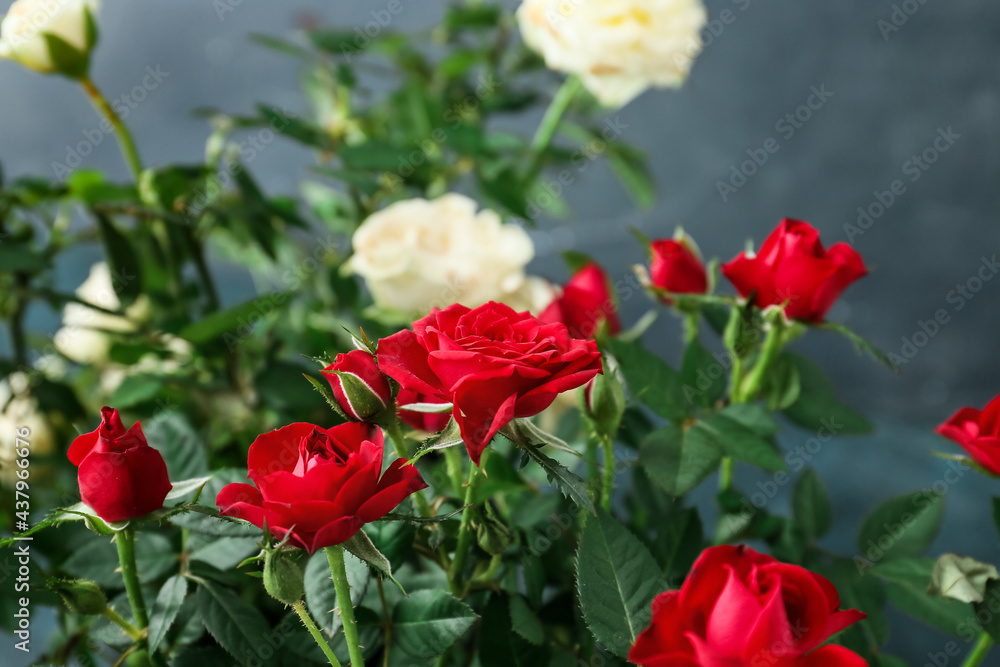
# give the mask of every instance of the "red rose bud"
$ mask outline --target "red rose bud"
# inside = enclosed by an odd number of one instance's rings
[[[841,611],[838,593],[828,580],[799,566],[783,563],[746,547],[725,545],[709,548],[700,555],[680,590],[662,593],[654,600],[652,624],[639,635],[628,656],[629,661],[644,667],[696,667],[700,665],[807,667],[867,667],[866,661],[845,647],[832,645],[821,646],[828,638],[867,616],[858,610]]]
[[[149,446],[138,422],[126,430],[116,409],[105,406],[102,410],[102,423],[95,431],[77,437],[69,447],[68,458],[78,469],[78,479],[82,501],[106,522],[125,521],[162,508],[164,499],[172,487],[164,460],[159,452]]]
[[[274,537],[313,553],[324,547],[339,544],[351,538],[364,524],[381,518],[411,494],[427,487],[419,472],[404,459],[394,459],[382,476],[383,436],[380,428],[364,423],[350,422],[327,429],[307,423],[296,423],[258,436],[248,451],[248,478],[255,484],[235,483],[223,487],[216,499],[221,514],[245,520],[262,529],[265,524]]]
[[[451,418],[451,412],[435,413],[421,412],[405,409],[406,405],[418,403],[448,403],[436,397],[407,389],[401,387],[397,396],[397,414],[403,422],[415,429],[431,433],[441,432],[447,425]]]
[[[650,279],[653,286],[661,290],[676,294],[703,294],[707,292],[709,283],[707,273],[697,247],[689,236],[679,230],[673,239],[664,239],[652,241],[650,245],[651,254]],[[671,303],[673,299],[662,297],[664,303]]]
[[[988,404],[984,410],[968,407],[961,408],[946,422],[935,429],[937,433],[959,444],[976,463],[995,475],[1000,475],[1000,394]]]
[[[609,372],[595,376],[585,387],[583,393],[583,401],[584,413],[593,425],[597,432],[608,437],[613,437],[617,431],[626,407],[626,401],[623,387],[613,373]]]
[[[588,339],[594,338],[602,323],[606,323],[608,332],[613,335],[619,332],[621,328],[617,315],[617,308],[608,276],[604,270],[595,263],[589,263],[575,273],[569,282],[562,288],[562,292],[538,317],[539,321],[546,323],[560,322],[566,326],[573,338]]]
[[[374,357],[367,351],[355,350],[345,354],[338,354],[334,362],[322,371],[330,384],[335,398],[348,417],[357,421],[372,422],[386,410],[392,399],[390,387],[387,380],[376,364]]]
[[[841,293],[852,283],[868,273],[860,255],[846,243],[838,243],[824,250],[817,230],[805,222],[785,218],[766,240],[757,254],[743,252],[722,267],[722,272],[744,298],[755,291],[755,304],[760,308],[787,303],[784,314],[790,319],[814,322],[822,321]]]
[[[453,404],[452,412],[472,460],[478,465],[482,453],[497,431],[514,419],[538,414],[552,404],[558,394],[582,386],[601,371],[601,356],[594,341],[573,338],[565,325],[558,323],[544,324],[526,312],[518,313],[504,304],[490,302],[473,309],[455,304],[414,322],[413,331],[405,330],[379,341],[378,356],[380,368],[404,388]]]

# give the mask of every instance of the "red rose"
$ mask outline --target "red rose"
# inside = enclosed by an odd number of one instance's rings
[[[68,451],[68,458],[78,469],[78,479],[82,501],[106,522],[125,521],[162,508],[165,497],[172,488],[165,463],[160,453],[148,445],[139,422],[126,430],[116,409],[105,407],[101,409],[102,423],[95,431],[75,437]]]
[[[279,540],[290,532],[290,543],[314,553],[321,548],[342,543],[352,537],[364,524],[381,518],[411,494],[427,487],[415,467],[406,465],[407,459],[395,459],[382,476],[383,438],[380,428],[364,423],[350,422],[327,429],[307,423],[295,423],[258,436],[248,449],[248,477],[256,486],[240,483],[229,484],[219,492],[216,501],[222,515],[241,518],[263,529],[266,519],[268,529]]]
[[[1000,394],[988,404],[984,410],[968,407],[961,408],[946,422],[936,429],[937,433],[954,441],[964,448],[974,461],[992,473],[1000,475]]]
[[[787,318],[815,322],[821,321],[839,296],[850,284],[868,274],[860,255],[846,243],[838,243],[825,250],[820,240],[818,231],[806,222],[784,219],[779,226],[766,240],[755,256],[743,252],[722,267],[722,272],[744,298],[755,291],[755,304],[761,308],[788,302],[785,311]]]
[[[652,254],[650,270],[650,279],[653,286],[664,291],[676,294],[704,294],[708,289],[708,278],[703,262],[685,239],[657,239],[650,244]],[[663,297],[663,302],[670,303],[671,299]]]
[[[548,407],[559,393],[581,386],[601,371],[601,358],[595,342],[571,338],[565,325],[559,323],[543,324],[526,312],[518,313],[506,305],[490,302],[473,309],[455,303],[444,310],[436,310],[413,324],[414,331],[405,330],[379,341],[378,357],[380,368],[403,387],[453,404],[453,413],[472,460],[478,464],[482,452],[499,429],[515,418],[535,415]]]
[[[619,332],[621,328],[617,315],[617,307],[610,286],[609,278],[603,269],[595,263],[589,263],[573,275],[570,281],[562,288],[562,292],[538,317],[539,321],[546,323],[560,322],[568,327],[571,335],[575,338],[593,338],[603,322],[607,323],[608,332],[613,335]]]
[[[706,549],[696,562],[681,589],[662,593],[653,603],[653,623],[639,635],[629,654],[629,660],[644,667],[755,667],[762,664],[777,667],[867,667],[867,663],[858,655],[840,646],[819,646],[830,637],[866,616],[858,610],[840,611],[837,591],[828,580],[799,566],[783,563],[746,547],[725,545]]]
[[[389,383],[376,364],[374,358],[368,351],[354,350],[348,353],[338,354],[334,362],[322,371],[330,384],[335,398],[348,417],[358,421],[371,421],[386,410],[392,399]]]
[[[448,403],[433,396],[423,394],[409,389],[401,388],[397,396],[397,414],[402,421],[413,428],[430,433],[436,433],[444,429],[451,418],[451,412],[437,413],[426,413],[403,409],[407,405],[417,403]]]

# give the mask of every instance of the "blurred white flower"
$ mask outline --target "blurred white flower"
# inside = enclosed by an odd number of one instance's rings
[[[503,302],[518,312],[527,311],[533,315],[538,316],[558,295],[558,289],[550,282],[542,278],[534,276],[527,276],[519,289],[504,296]]]
[[[524,267],[534,256],[534,247],[527,233],[518,226],[503,224],[498,214],[489,210],[477,211],[477,202],[463,195],[447,194],[435,200],[413,199],[395,203],[369,217],[353,235],[354,254],[347,263],[348,268],[364,278],[375,302],[380,308],[410,314],[425,314],[435,307],[443,308],[454,303],[474,307],[491,300],[502,301],[520,292],[525,284]]]
[[[79,303],[69,303],[64,307],[62,327],[55,334],[54,341],[56,349],[68,358],[81,364],[100,365],[106,362],[111,344],[106,332],[130,332],[136,330],[136,323],[147,317],[149,305],[148,298],[142,295],[125,311],[125,317],[109,314]],[[107,310],[119,310],[121,305],[113,286],[110,271],[106,263],[100,262],[92,266],[88,278],[76,289],[76,295],[82,301]]]
[[[11,469],[16,459],[16,447],[17,431],[24,428],[29,430],[28,438],[30,455],[44,455],[53,452],[55,441],[52,430],[46,417],[38,408],[37,401],[28,394],[28,378],[24,373],[14,372],[6,380],[0,380],[0,468]]]
[[[700,33],[708,18],[702,0],[524,0],[517,11],[520,30],[527,45],[543,56],[548,68],[578,76],[584,85],[605,107],[622,107],[650,86],[677,87],[684,82],[702,45]]]
[[[42,73],[61,72],[76,76],[85,72],[89,54],[96,41],[96,28],[92,20],[98,8],[98,0],[15,0],[0,24],[0,57],[9,58]],[[53,50],[52,42],[57,40],[63,42]]]

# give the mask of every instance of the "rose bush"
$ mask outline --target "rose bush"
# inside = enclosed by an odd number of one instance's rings
[[[410,495],[426,487],[418,471],[402,459],[395,459],[383,473],[383,435],[378,427],[362,423],[348,423],[328,429],[306,423],[296,423],[259,436],[251,443],[247,459],[248,477],[254,484],[235,483],[227,485],[219,492],[216,501],[222,515],[243,519],[262,529],[266,524],[272,535],[313,553],[321,548],[339,544],[349,539],[365,524],[381,518]]]
[[[526,417],[538,414],[552,403],[558,394],[583,385],[601,371],[601,357],[594,342],[572,338],[562,323],[543,324],[527,313],[517,313],[505,305],[491,302],[474,309],[456,304],[414,322],[413,331],[405,330],[379,341],[378,357],[380,368],[403,387],[453,404],[453,414],[471,458],[478,464],[483,451],[497,432],[516,417]]]

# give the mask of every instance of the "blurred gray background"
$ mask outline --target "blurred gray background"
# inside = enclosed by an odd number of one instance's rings
[[[928,454],[931,449],[956,450],[929,431],[961,405],[981,406],[1000,391],[998,340],[1000,279],[975,283],[981,266],[1000,252],[1000,4],[986,0],[839,1],[826,3],[750,0],[709,0],[710,40],[682,91],[651,91],[611,117],[624,127],[623,139],[648,150],[660,195],[654,210],[638,212],[601,161],[593,162],[565,194],[575,213],[569,221],[544,221],[535,235],[539,253],[532,271],[552,279],[566,278],[557,251],[571,247],[596,256],[617,280],[644,257],[627,226],[665,237],[680,223],[696,238],[705,255],[729,259],[752,237],[758,244],[783,216],[805,219],[820,229],[825,243],[852,241],[872,273],[849,290],[830,315],[896,355],[940,308],[951,317],[895,376],[869,359],[856,356],[847,341],[828,333],[813,333],[798,348],[821,361],[845,399],[880,422],[877,436],[832,441],[812,461],[836,499],[837,523],[825,544],[844,553],[854,553],[854,534],[868,507],[891,495],[931,486],[947,470],[947,463]],[[101,40],[92,69],[95,80],[112,99],[141,84],[148,66],[166,74],[127,117],[147,165],[200,160],[208,127],[188,112],[196,106],[215,106],[230,112],[249,111],[257,100],[304,112],[298,85],[299,63],[250,43],[252,31],[289,36],[310,16],[329,26],[349,27],[369,21],[385,2],[257,1],[141,3],[106,0],[100,14]],[[0,161],[8,177],[31,174],[53,177],[53,167],[100,122],[79,90],[65,79],[39,76],[11,63],[0,62]],[[989,511],[989,494],[1000,494],[999,484],[969,472],[948,489],[948,519],[933,554],[947,549],[999,563],[998,542]],[[270,192],[294,193],[313,158],[292,143],[274,142],[249,165]],[[919,667],[944,646],[947,638],[895,614],[891,651]],[[392,29],[430,29],[440,21],[443,2],[404,2]],[[781,148],[723,200],[718,187],[772,136]],[[646,343],[674,360],[681,340],[678,325],[666,313],[646,335]],[[107,137],[83,163],[122,178],[128,175],[112,137]],[[59,279],[67,290],[77,286],[98,254],[96,247],[59,266]],[[866,230],[858,226],[858,207],[869,209],[897,178],[906,188]],[[249,277],[233,267],[218,267],[228,301],[246,297]],[[833,93],[796,128],[783,119],[806,102],[814,88]],[[626,327],[650,307],[642,295],[623,303]],[[37,330],[55,329],[56,317],[39,309],[29,323]],[[541,110],[516,120],[525,133],[533,132]],[[769,510],[784,511],[792,489],[784,487]],[[750,490],[758,480],[752,471],[740,470],[738,484]],[[935,138],[950,129],[952,139],[945,152],[933,149]],[[810,436],[789,429],[784,440],[791,447]],[[919,167],[911,160],[928,150],[935,163]],[[954,291],[971,280],[969,297]]]

